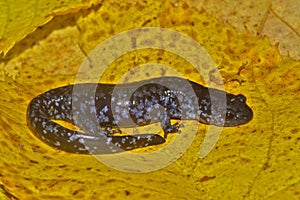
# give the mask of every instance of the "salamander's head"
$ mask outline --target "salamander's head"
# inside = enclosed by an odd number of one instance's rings
[[[208,100],[209,103],[207,104],[209,108],[207,111],[203,111],[200,116],[200,122],[213,125],[230,127],[245,124],[252,120],[253,116],[253,112],[250,107],[246,103],[246,97],[240,94],[239,95],[235,95],[227,93],[223,93],[223,95],[226,94],[223,102],[219,98],[222,93],[218,91],[215,96],[213,95],[209,96],[213,99]]]
[[[227,106],[226,111],[225,122],[224,126],[234,126],[241,125],[247,123],[252,120],[253,116],[253,112],[251,108],[246,104],[246,97],[240,94],[239,95],[227,94]]]

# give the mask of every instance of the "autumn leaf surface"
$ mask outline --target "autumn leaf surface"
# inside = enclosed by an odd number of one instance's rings
[[[241,4],[207,1],[196,3],[192,1],[118,1],[97,1],[71,2],[65,1],[42,5],[46,2],[29,2],[18,8],[8,1],[0,1],[0,25],[0,50],[6,54],[0,61],[1,76],[0,87],[0,133],[1,153],[0,166],[0,199],[233,199],[298,199],[300,195],[300,128],[299,124],[300,100],[300,69],[299,52],[295,45],[299,40],[299,22],[293,16],[300,13],[279,1],[262,1],[260,5],[256,0]],[[216,144],[205,158],[199,158],[200,147],[203,142],[208,126],[191,122],[185,122],[185,127],[181,134],[170,135],[167,140],[168,145],[175,139],[189,137],[189,133],[196,127],[198,131],[191,145],[183,155],[169,165],[159,170],[147,173],[128,173],[111,168],[98,161],[94,156],[66,153],[48,146],[34,136],[26,126],[26,109],[30,100],[39,94],[53,88],[74,83],[89,81],[94,74],[89,71],[80,71],[83,62],[88,54],[99,44],[114,35],[134,28],[161,27],[176,31],[188,36],[198,42],[212,58],[217,65],[205,67],[210,79],[205,81],[191,63],[174,53],[155,49],[139,49],[124,54],[111,63],[101,78],[103,82],[116,83],[120,81],[127,82],[160,76],[180,74],[184,77],[215,88],[220,88],[223,82],[227,92],[246,95],[248,103],[255,113],[251,122],[243,126],[224,128]],[[157,151],[162,145],[136,151],[136,153]],[[161,132],[158,123],[145,130]],[[78,81],[78,70],[85,79]],[[282,34],[276,33],[275,25],[279,26]],[[287,36],[282,33],[294,35],[294,40]],[[149,63],[159,64],[154,68],[150,67]],[[221,74],[222,80],[216,79],[217,73]]]
[[[51,20],[55,16],[65,14],[63,13],[75,12],[82,8],[86,8],[99,3],[97,0],[93,1],[55,1],[28,1],[20,0],[17,2],[8,0],[6,1],[2,0],[0,3],[0,24],[1,22],[0,31],[0,55],[2,53],[6,54],[14,45],[36,29],[37,28],[45,24]]]

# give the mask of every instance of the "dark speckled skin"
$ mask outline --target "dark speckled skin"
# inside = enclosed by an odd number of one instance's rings
[[[29,104],[27,112],[27,118],[28,126],[33,133],[44,142],[63,151],[75,153],[90,154],[97,154],[114,153],[164,143],[165,139],[159,135],[155,134],[147,134],[116,136],[112,134],[119,132],[118,127],[128,127],[141,126],[156,122],[160,122],[166,139],[168,133],[179,132],[179,124],[171,125],[170,119],[178,119],[197,120],[201,123],[219,126],[236,126],[244,124],[250,121],[253,116],[252,110],[247,106],[245,97],[241,94],[237,95],[230,94],[216,89],[209,89],[197,83],[176,77],[161,77],[133,83],[116,85],[110,84],[99,84],[89,83],[76,85],[76,91],[73,85],[52,89],[36,97]],[[74,124],[85,131],[78,131],[70,130],[51,120],[63,120]],[[211,105],[211,102],[217,102],[222,95],[226,101]],[[97,87],[95,95],[89,95],[93,87]],[[95,120],[89,116],[96,116]]]

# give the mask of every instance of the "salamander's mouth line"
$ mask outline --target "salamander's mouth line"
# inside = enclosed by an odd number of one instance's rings
[[[250,107],[246,104],[246,97],[240,94],[236,95],[215,89],[205,87],[197,83],[184,79],[176,77],[162,77],[121,85],[88,83],[75,85],[70,85],[53,89],[39,95],[32,100],[28,106],[27,113],[27,121],[29,129],[41,140],[51,146],[66,152],[88,154],[103,154],[120,152],[164,143],[166,138],[169,133],[178,133],[181,125],[179,123],[175,124],[171,124],[171,119],[196,120],[204,124],[208,124],[218,126],[237,126],[248,123],[253,117],[253,112]],[[113,133],[120,132],[118,128],[140,126],[145,126],[151,123],[156,123],[159,122],[164,133],[164,137],[157,134],[123,135],[117,135]],[[90,95],[91,88],[95,88],[95,85],[97,89],[95,95]],[[104,127],[101,132],[104,134],[99,134],[99,127]],[[76,86],[76,92],[73,91]]]

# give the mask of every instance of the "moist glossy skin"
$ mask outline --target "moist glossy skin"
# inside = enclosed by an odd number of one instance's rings
[[[244,124],[250,121],[253,116],[253,112],[246,103],[246,99],[242,94],[236,95],[231,94],[215,89],[209,89],[197,83],[184,79],[176,77],[161,77],[133,83],[116,85],[108,84],[97,84],[91,83],[66,86],[50,90],[36,97],[30,102],[27,112],[27,122],[30,129],[36,136],[49,145],[66,152],[88,154],[100,154],[115,153],[158,144],[164,143],[168,133],[174,133],[179,132],[180,124],[175,124],[171,125],[170,120],[174,119],[197,120],[201,123],[219,126],[236,126]],[[164,132],[164,138],[159,135],[151,133],[147,134],[116,136],[113,134],[121,131],[117,128],[127,127],[142,126],[159,121]],[[51,120],[60,120],[76,124],[82,131],[71,130]]]

